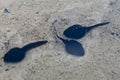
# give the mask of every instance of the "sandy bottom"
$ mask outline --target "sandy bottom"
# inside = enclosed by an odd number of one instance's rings
[[[120,21],[120,0],[0,0],[0,80],[120,80]],[[84,26],[88,26],[103,22],[110,22],[110,24],[103,26],[105,27],[98,28],[89,32],[86,36],[81,39],[76,40],[81,43],[85,50],[85,55],[81,57],[77,57],[69,54],[65,51],[63,43],[59,40],[54,37],[52,23],[57,19],[55,26],[59,35],[65,38],[63,35],[63,31],[70,26],[75,24],[79,24]],[[48,40],[49,42],[44,45],[29,51],[26,55],[25,59],[18,63],[12,64],[14,63],[4,63],[3,58],[6,52],[10,49],[14,47],[21,47],[29,43],[37,41],[41,41],[42,40]]]

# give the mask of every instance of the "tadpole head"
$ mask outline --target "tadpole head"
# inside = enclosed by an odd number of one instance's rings
[[[11,49],[4,55],[3,60],[4,58],[4,62],[10,63],[14,63],[19,62],[25,57],[25,52],[22,51],[21,48],[16,47]]]
[[[83,48],[82,44],[74,40],[70,40],[66,45],[65,43],[65,50],[66,50],[68,54],[80,57],[83,56],[84,56],[85,52],[84,48]]]
[[[75,39],[79,39],[83,37],[84,37],[84,36],[86,32],[85,27],[84,27],[80,25],[77,24],[73,25],[67,28],[63,33],[66,37]]]

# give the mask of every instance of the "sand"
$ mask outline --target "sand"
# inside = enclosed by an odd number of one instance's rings
[[[0,0],[0,80],[120,80],[120,21],[120,0]],[[83,46],[85,50],[85,55],[81,57],[72,56],[66,52],[64,48],[64,44],[59,40],[55,38],[53,33],[52,24],[56,20],[58,21],[55,25],[59,35],[65,38],[62,34],[64,30],[70,26],[75,24],[79,24],[84,26],[88,26],[103,22],[110,22],[110,24],[104,26],[91,31],[83,38],[78,40]],[[26,44],[42,40],[48,40],[48,43],[44,45],[29,51],[26,55],[25,59],[18,63],[12,64],[14,63],[4,63],[3,58],[6,52],[10,49],[14,47],[21,47]],[[4,9],[8,9],[9,13],[4,11]]]

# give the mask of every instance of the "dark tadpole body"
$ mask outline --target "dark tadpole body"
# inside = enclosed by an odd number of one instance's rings
[[[31,44],[26,45],[22,48],[16,47],[11,49],[5,54],[3,58],[4,60],[4,62],[11,63],[16,63],[21,61],[25,58],[26,52],[32,49],[40,46],[48,42],[49,41],[44,40],[46,41],[40,41],[33,43],[29,43]]]
[[[88,32],[100,26],[102,26],[110,23],[111,22],[107,22],[103,23],[100,23],[92,26],[86,27],[84,27],[78,24],[73,25],[66,29],[63,33],[66,37],[75,39],[79,39],[84,37]]]
[[[56,37],[57,35],[57,39],[58,38],[64,43],[66,52],[69,54],[76,56],[84,56],[85,52],[82,46],[83,45],[78,42],[74,40],[70,40],[64,39],[58,36],[55,28],[54,27],[55,35]]]
[[[5,8],[4,11],[4,13],[11,13],[8,11],[9,10]]]

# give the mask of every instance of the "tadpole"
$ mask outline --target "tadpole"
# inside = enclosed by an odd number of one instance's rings
[[[21,61],[25,58],[26,52],[30,50],[39,46],[41,46],[49,41],[46,40],[44,41],[40,41],[32,43],[30,43],[21,48],[17,47],[15,47],[11,49],[5,54],[3,58],[4,60],[4,62],[11,63],[16,63]]]
[[[105,23],[100,23],[92,26],[86,27],[81,26],[83,25],[76,24],[71,26],[66,29],[63,33],[66,37],[76,39],[80,39],[84,37],[87,33],[95,28],[100,27],[98,26],[102,26],[110,23],[111,22],[103,22]]]
[[[64,43],[66,52],[71,55],[78,56],[84,56],[85,52],[83,46],[82,48],[82,44],[77,41],[73,40],[69,40],[61,38],[60,35],[59,37],[55,28],[55,25],[54,27],[54,33],[57,38],[58,38]]]
[[[4,10],[4,13],[10,13],[6,7]]]

